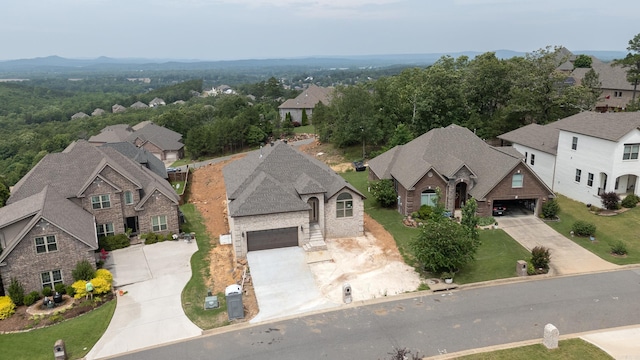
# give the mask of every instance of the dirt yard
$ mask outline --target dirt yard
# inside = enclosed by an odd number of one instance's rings
[[[365,236],[352,239],[338,239],[326,241],[333,260],[310,265],[324,295],[332,301],[342,302],[340,290],[344,282],[350,282],[354,291],[354,300],[361,300],[415,290],[421,284],[417,274],[403,262],[392,236],[380,225],[365,214]],[[226,217],[225,191],[222,168],[231,161],[242,158],[238,156],[230,160],[194,170],[191,180],[191,193],[189,201],[195,205],[204,218],[208,232],[216,243],[210,254],[211,286],[215,293],[222,292],[228,285],[242,281],[243,273],[246,265],[246,261],[234,262],[231,245],[221,245],[216,241],[220,235],[230,233]],[[351,167],[351,163],[343,163],[340,155],[330,152],[327,147],[315,142],[300,149],[330,165],[334,170],[339,172]],[[250,277],[245,280],[243,303],[246,309],[245,321],[250,320],[259,312],[252,283]]]

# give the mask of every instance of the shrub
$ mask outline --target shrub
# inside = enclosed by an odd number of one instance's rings
[[[13,304],[17,306],[23,305],[24,301],[25,292],[24,288],[20,282],[16,279],[12,277],[10,284],[8,288],[8,295],[11,299]]]
[[[580,220],[575,222],[572,226],[572,230],[575,235],[580,236],[590,236],[596,233],[596,225],[585,221]]]
[[[50,287],[46,286],[48,287],[44,287],[42,291],[43,296],[51,296],[53,292],[53,291]]]
[[[15,308],[16,306],[12,300],[10,296],[0,296],[0,320],[2,320],[8,318],[14,313],[15,313]]]
[[[479,217],[478,220],[478,225],[481,226],[486,226],[491,225],[495,223],[495,218],[491,216],[486,216],[488,217]]]
[[[417,218],[425,220],[430,218],[433,212],[433,207],[426,205],[421,205],[417,213]]]
[[[629,194],[631,195],[628,195],[623,199],[621,203],[622,207],[629,208],[634,208],[640,200],[638,196],[634,194]]]
[[[130,246],[130,240],[128,234],[119,234],[117,235],[102,237],[99,240],[99,248],[103,249],[107,251],[110,251],[123,248]]]
[[[36,291],[32,291],[24,297],[24,305],[29,306],[33,305],[34,303],[40,299],[40,294]]]
[[[394,188],[393,181],[389,179],[382,179],[384,180],[373,181],[369,183],[372,195],[381,206],[387,208],[395,206],[397,202],[397,195]]]
[[[626,255],[628,252],[626,245],[623,241],[619,240],[610,245],[611,251],[613,254],[620,255]]]
[[[76,265],[75,269],[72,271],[72,275],[75,281],[82,280],[87,281],[95,277],[95,273],[96,271],[93,265],[89,261],[85,259],[86,260],[79,261]]]
[[[75,288],[71,285],[67,285],[65,288],[65,293],[71,297],[74,297],[75,293]]]
[[[544,217],[544,218],[551,219],[556,217],[560,209],[559,210],[559,205],[556,199],[550,199],[550,200],[544,203],[542,207],[542,213]]]
[[[83,280],[77,280],[71,285],[73,289],[74,296],[72,296],[76,299],[79,299],[86,296],[87,295],[86,286],[87,281]]]
[[[97,277],[91,280],[91,282],[94,288],[94,294],[98,295],[108,293],[111,289],[111,283],[106,279],[102,277]]]
[[[55,292],[62,293],[60,294],[65,294],[66,292],[66,286],[64,284],[60,283],[59,283],[54,286],[54,288]]]
[[[113,277],[109,270],[105,269],[98,269],[96,272],[95,277],[104,279],[110,284],[112,284],[113,280]]]
[[[550,261],[550,250],[543,246],[537,246],[532,249],[531,253],[532,253],[531,263],[535,269],[541,269],[548,270]]]
[[[620,208],[620,199],[618,194],[612,191],[613,192],[607,192],[601,195],[601,201],[604,208],[608,210],[616,210]]]
[[[532,275],[536,275],[537,273],[535,268],[531,261],[528,261],[527,264],[527,274],[531,276]]]

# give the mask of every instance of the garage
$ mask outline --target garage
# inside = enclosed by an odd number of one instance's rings
[[[508,216],[529,215],[534,214],[535,209],[536,205],[536,199],[520,199],[516,200],[511,199],[507,200],[493,200],[493,216],[498,216],[503,215]]]
[[[248,251],[253,251],[298,246],[298,227],[290,227],[288,228],[284,228],[256,231],[251,231],[247,232],[247,245]]]

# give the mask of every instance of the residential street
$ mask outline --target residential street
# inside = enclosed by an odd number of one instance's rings
[[[602,273],[528,281],[488,287],[470,288],[452,292],[431,294],[427,292],[403,295],[391,300],[362,306],[358,303],[346,306],[340,310],[266,324],[233,326],[193,339],[122,356],[118,359],[247,359],[259,357],[266,359],[314,359],[318,358],[337,359],[355,358],[368,359],[385,359],[394,347],[405,347],[426,357],[501,344],[542,338],[544,325],[552,322],[559,330],[561,336],[595,330],[636,324],[640,323],[640,304],[636,301],[640,296],[640,270],[622,270]]]

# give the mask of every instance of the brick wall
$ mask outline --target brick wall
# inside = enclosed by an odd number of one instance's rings
[[[364,217],[364,202],[361,197],[361,196],[347,189],[344,189],[336,194],[325,203],[324,211],[325,223],[325,237],[330,238],[335,238],[361,236],[364,232],[363,215]],[[353,216],[337,218],[336,201],[338,196],[345,192],[351,194],[353,203]]]
[[[246,232],[291,227],[298,227],[298,239],[300,247],[308,241],[308,231],[304,232],[299,229],[302,225],[304,229],[308,229],[309,219],[309,215],[308,211],[293,212],[262,215],[239,217],[235,217],[229,223],[233,241],[234,251],[236,258],[245,258],[247,251],[247,239]],[[220,234],[214,234],[215,237]],[[246,235],[243,237],[243,232]]]
[[[44,230],[38,226],[33,227],[13,250],[6,259],[7,266],[0,267],[2,274],[3,283],[6,293],[12,277],[18,279],[24,287],[26,293],[33,291],[42,291],[41,273],[54,270],[61,270],[63,282],[68,285],[73,283],[72,271],[78,262],[85,259],[95,266],[94,249],[52,225],[48,225]],[[57,243],[57,251],[46,253],[36,254],[35,237],[55,234]]]

